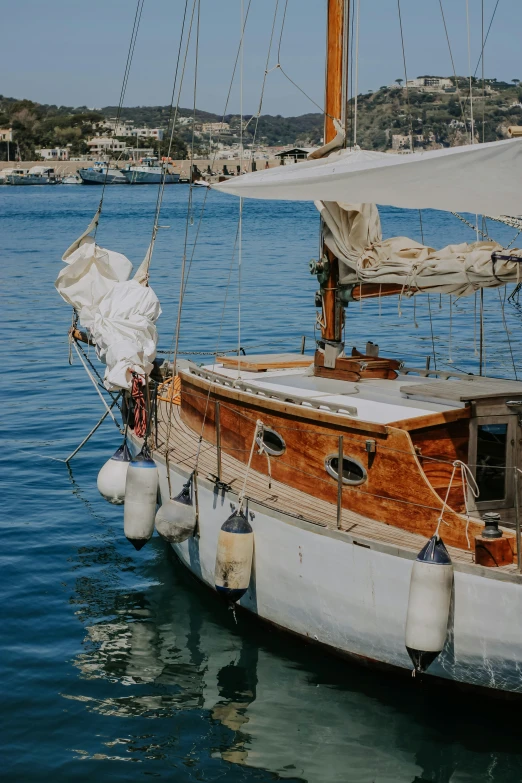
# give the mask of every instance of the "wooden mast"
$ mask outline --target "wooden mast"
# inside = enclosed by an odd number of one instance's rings
[[[347,94],[346,88],[348,73],[347,63],[349,19],[349,0],[328,0],[327,27],[325,105],[324,144],[330,143],[337,133],[332,118],[338,119],[345,127],[346,102]],[[323,315],[323,324],[321,328],[321,336],[330,357],[325,356],[325,362],[331,363],[342,349],[342,337],[344,321],[344,308],[338,297],[339,267],[338,260],[330,250],[325,247],[323,252],[329,263],[328,279],[321,287]]]

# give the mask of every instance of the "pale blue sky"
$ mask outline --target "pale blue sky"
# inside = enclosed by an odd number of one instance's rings
[[[118,102],[125,60],[136,2],[129,0],[0,0],[2,31],[0,50],[0,94],[46,103],[98,107]],[[169,103],[184,0],[146,0],[125,103],[131,106]],[[239,37],[241,0],[201,0],[200,54],[197,107],[220,113],[223,109]],[[289,0],[281,51],[281,65],[318,103],[322,105],[324,66],[325,12],[326,0]],[[396,0],[361,0],[359,90],[375,89],[404,76]],[[425,73],[451,75],[451,66],[439,8],[439,0],[401,0],[409,79]],[[522,33],[522,0],[500,0],[485,54],[486,76],[509,80],[522,77],[520,41]],[[254,113],[257,109],[276,0],[253,0],[245,38],[244,67],[244,113]],[[318,110],[275,70],[268,75],[263,112],[288,116]],[[458,73],[467,74],[466,0],[443,0]],[[482,0],[469,0],[473,70],[480,53],[480,20]],[[193,69],[191,59],[181,105],[191,106]],[[275,65],[284,0],[279,0],[279,12],[271,65]],[[235,83],[230,104],[231,111],[239,111],[239,83]],[[497,0],[484,0],[486,26]]]

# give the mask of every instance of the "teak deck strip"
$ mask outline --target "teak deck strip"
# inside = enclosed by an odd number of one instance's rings
[[[263,372],[267,370],[281,369],[300,368],[307,367],[313,363],[313,357],[307,356],[303,354],[293,353],[283,353],[279,354],[266,354],[245,356],[241,356],[238,363],[238,357],[218,356],[217,361],[221,363],[223,367],[237,369],[239,364],[241,370],[253,372]]]
[[[335,530],[337,526],[337,515],[336,506],[274,480],[269,489],[267,476],[251,470],[248,478],[246,495],[251,500],[274,510]],[[157,451],[165,457],[169,410],[171,406],[171,418],[168,454],[172,462],[190,470],[194,469],[198,444],[198,435],[181,420],[179,407],[163,403],[158,406],[158,436]],[[350,534],[416,552],[426,543],[425,537],[370,519],[347,509],[342,510],[342,530]],[[237,493],[241,489],[246,470],[246,465],[223,451],[221,457],[221,480],[230,485]],[[201,446],[199,465],[200,475],[215,477],[217,468],[217,451],[214,445],[204,440]],[[466,551],[447,546],[454,562],[473,564],[473,550]],[[514,566],[508,566],[501,569],[510,572],[515,570]]]

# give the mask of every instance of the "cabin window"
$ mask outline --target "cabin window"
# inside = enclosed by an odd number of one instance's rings
[[[475,502],[478,510],[496,510],[502,508],[512,508],[514,504],[515,486],[514,478],[515,456],[518,425],[516,415],[503,415],[480,416],[470,421],[469,463],[474,473],[480,494]],[[467,501],[474,503],[470,495]]]
[[[506,497],[506,462],[508,438],[508,423],[502,423],[477,425],[477,456],[476,479],[480,493],[479,502],[502,500]]]
[[[343,456],[342,463],[342,480],[344,484],[355,485],[363,483],[367,478],[367,472],[360,462],[352,457]],[[338,481],[339,461],[338,453],[326,458],[325,463],[326,472]]]
[[[271,429],[266,427],[257,435],[256,440],[257,444],[262,447],[270,456],[279,456],[283,454],[286,449],[286,445],[282,437],[278,433]]]

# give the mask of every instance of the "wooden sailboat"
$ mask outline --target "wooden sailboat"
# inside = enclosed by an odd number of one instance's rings
[[[146,441],[157,467],[165,525],[184,519],[183,536],[173,532],[169,539],[178,557],[197,578],[265,621],[347,657],[408,671],[426,672],[428,676],[507,693],[522,693],[522,596],[518,476],[522,390],[522,382],[407,368],[399,362],[380,356],[372,343],[348,351],[343,338],[345,298],[338,257],[325,243],[323,256],[314,270],[320,283],[321,333],[313,363],[301,354],[218,358],[209,368],[178,361],[172,377],[159,387],[155,417],[145,432],[130,425],[129,439],[138,452]],[[325,145],[333,144],[339,133],[333,118],[345,124],[349,2],[328,0]],[[361,283],[350,287],[350,299],[404,290],[400,285]],[[237,180],[264,176],[264,171]]]

